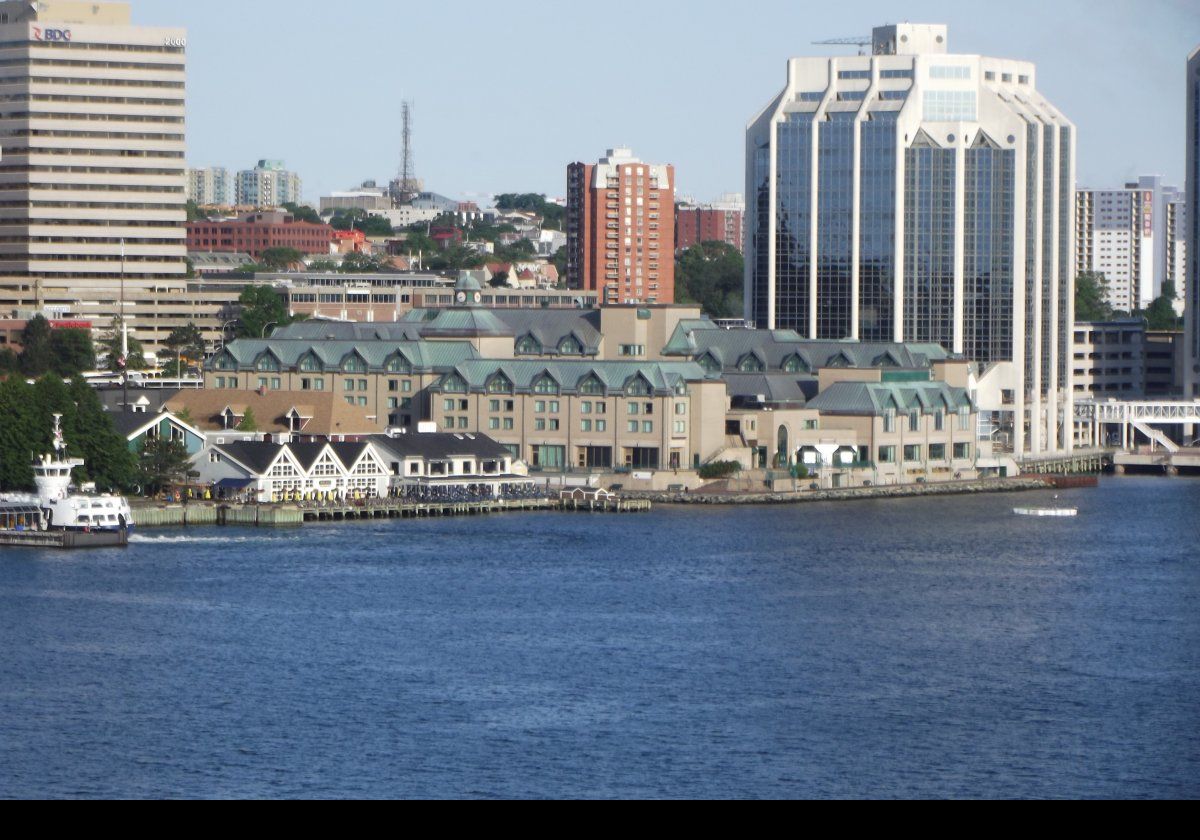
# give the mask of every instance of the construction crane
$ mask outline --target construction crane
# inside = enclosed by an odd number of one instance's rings
[[[871,37],[856,36],[852,37],[836,38],[811,42],[813,45],[858,46],[858,55],[865,55],[864,48],[872,45],[873,41]]]

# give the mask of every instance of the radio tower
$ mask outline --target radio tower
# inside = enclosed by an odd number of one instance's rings
[[[414,169],[411,137],[412,133],[412,124],[411,103],[405,100],[402,104],[402,149],[400,170],[397,178],[392,181],[389,192],[394,206],[398,206],[409,203],[421,189],[421,184],[415,176]]]

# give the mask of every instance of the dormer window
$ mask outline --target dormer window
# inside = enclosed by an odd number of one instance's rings
[[[306,353],[301,359],[299,363],[300,370],[304,372],[317,372],[322,370],[322,366],[318,358],[313,353]]]
[[[566,336],[560,342],[558,348],[560,354],[565,355],[581,355],[583,351],[581,343],[572,336]]]
[[[388,358],[385,364],[385,368],[388,372],[399,373],[411,373],[412,368],[407,358],[399,353],[395,353]]]
[[[489,393],[504,394],[513,394],[513,383],[502,373],[498,373],[488,380],[486,391]]]
[[[646,396],[652,394],[652,388],[647,380],[639,374],[631,378],[628,382],[625,389],[626,394],[633,396]]]
[[[605,388],[602,382],[593,374],[590,374],[582,380],[578,386],[579,393],[588,395],[603,395],[605,392]]]
[[[537,355],[541,353],[541,346],[539,342],[530,335],[525,335],[518,339],[516,346],[516,353],[523,355]]]
[[[256,362],[255,366],[257,371],[263,371],[278,372],[280,369],[280,361],[271,354],[267,353],[259,357]]]
[[[783,361],[782,368],[783,372],[790,373],[809,372],[808,366],[798,354],[791,354]]]
[[[367,371],[367,364],[361,357],[356,354],[351,354],[343,360],[342,367],[344,372],[362,373]]]
[[[442,383],[441,390],[447,393],[467,393],[467,383],[458,373],[452,373],[445,377]]]
[[[236,362],[229,352],[223,352],[215,357],[213,361],[213,367],[218,370],[234,370],[236,367]]]
[[[721,365],[711,353],[705,353],[698,362],[702,369],[709,373],[717,373],[721,371]]]
[[[559,385],[552,377],[547,374],[540,374],[534,381],[532,387],[533,392],[539,394],[559,394]]]
[[[749,354],[739,361],[738,368],[740,372],[761,372],[765,369],[761,360],[752,354]]]

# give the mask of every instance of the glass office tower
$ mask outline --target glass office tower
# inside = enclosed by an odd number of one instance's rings
[[[944,25],[900,24],[874,29],[872,56],[790,59],[786,87],[747,127],[745,316],[761,327],[794,329],[807,338],[935,342],[978,363],[976,398],[997,450],[1032,454],[1070,449],[1072,416],[1069,345],[1073,318],[1074,127],[1036,91],[1034,66],[1026,62],[947,53],[947,29]]]

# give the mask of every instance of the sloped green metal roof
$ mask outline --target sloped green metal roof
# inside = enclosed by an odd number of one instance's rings
[[[566,394],[577,393],[578,385],[591,376],[595,376],[608,392],[622,392],[633,377],[642,376],[656,393],[671,392],[682,382],[705,380],[705,373],[699,365],[689,362],[566,361],[551,360],[478,360],[463,361],[429,388],[435,392],[442,391],[449,376],[456,373],[464,381],[470,391],[486,391],[487,383],[500,373],[512,383],[516,392],[531,392],[535,381],[545,373],[558,383],[560,393]]]
[[[209,370],[222,370],[215,365],[224,357],[233,358],[237,370],[255,370],[258,359],[265,354],[273,356],[284,370],[295,369],[304,357],[311,355],[318,361],[323,370],[337,372],[348,357],[356,355],[366,363],[368,370],[383,370],[389,359],[398,354],[416,371],[437,371],[446,370],[467,359],[476,358],[478,354],[468,341],[386,341],[296,340],[269,338],[265,339],[239,339],[229,343],[210,360],[207,366]]]
[[[807,405],[824,413],[881,416],[890,408],[900,413],[916,410],[928,413],[942,407],[949,411],[972,406],[967,390],[939,381],[905,383],[847,382],[834,383],[809,400]]]

